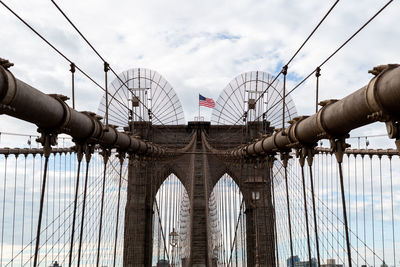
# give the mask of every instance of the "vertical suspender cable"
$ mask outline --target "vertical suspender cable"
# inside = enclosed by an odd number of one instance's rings
[[[35,183],[35,170],[36,154],[33,154],[33,157],[32,162],[33,160],[32,169],[32,191],[31,202],[32,200],[31,207],[31,230],[30,228],[31,236],[31,240],[33,240],[33,218],[34,210],[33,212],[34,206],[34,201]],[[33,251],[33,242],[31,242],[31,247],[30,251]],[[32,263],[30,258],[29,261],[31,263]],[[1,264],[1,258],[0,260],[0,266]],[[32,264],[29,265],[32,266]]]
[[[238,266],[238,244],[237,240],[239,235],[238,232],[238,228],[240,220],[240,212],[242,208],[242,205],[240,205],[239,213],[237,216],[235,212],[235,222],[237,222],[237,224],[235,232],[235,263],[236,267]],[[234,199],[234,209],[236,212],[236,208],[235,207],[239,206],[239,203],[237,198],[239,194],[239,189],[237,185],[235,184],[233,197]]]
[[[382,240],[383,258],[383,262],[385,262],[385,253],[384,232],[383,215],[383,191],[382,186],[383,188],[382,179],[382,168],[381,155],[378,156],[379,160],[379,164],[380,188],[381,212],[381,230]]]
[[[166,187],[166,181],[165,181],[162,186],[163,192],[162,196],[163,195],[161,203],[162,203],[163,207],[162,211],[161,209],[162,215],[162,216],[160,215],[161,218],[164,218],[164,227],[162,227],[163,224],[161,222],[160,226],[161,225],[164,237],[165,236],[167,236],[167,211],[168,203],[167,199],[168,199]],[[164,259],[165,259],[170,256],[168,256],[166,244],[165,245],[166,240],[164,238]]]
[[[67,155],[71,155],[69,153],[65,153],[64,156],[64,195],[70,197],[71,195],[70,188],[72,187],[68,186],[67,185],[67,180],[70,184],[71,180],[72,179],[67,179]],[[67,223],[64,223],[68,220],[68,226],[71,225],[70,216],[69,217],[69,212],[65,212],[64,215],[63,221],[64,231],[65,234],[63,234],[64,238],[64,244],[63,248],[67,246],[67,242],[66,240],[67,236],[66,231]],[[63,203],[63,210],[67,210],[67,197],[65,197]],[[59,253],[61,253],[61,249],[60,248]],[[68,188],[68,192],[67,194],[67,190]],[[68,215],[68,219],[67,218]]]
[[[286,193],[287,210],[288,222],[289,234],[290,240],[291,266],[289,267],[294,267],[293,258],[294,255],[293,250],[292,230],[291,225],[290,203],[289,197],[288,180],[287,168],[288,160],[289,155],[286,152],[283,156],[284,176],[285,179]]]
[[[305,154],[302,149],[302,152],[301,150],[302,155],[300,155],[299,161],[301,168],[302,181],[303,191],[304,204],[305,218],[306,230],[307,238],[307,242],[308,254],[309,261],[310,265],[312,261],[311,250],[310,239],[309,228],[308,215],[307,202],[307,198],[305,181],[304,168],[305,158]]]
[[[390,177],[391,195],[391,208],[392,226],[392,234],[393,252],[393,258],[394,266],[396,266],[396,256],[395,241],[395,237],[394,220],[394,216],[393,197],[393,182],[392,163],[392,156],[389,156],[390,172]]]
[[[172,231],[172,220],[173,202],[172,189],[172,185],[171,187],[172,181],[171,176],[169,176],[168,179],[168,184],[167,188],[169,197],[168,204],[168,214],[169,220],[166,236],[170,237],[169,236],[169,235]],[[172,249],[170,245],[169,245],[168,246],[168,253],[172,259]],[[146,167],[146,174],[147,172],[147,165]],[[168,241],[168,245],[169,243]]]
[[[55,225],[55,189],[56,171],[56,159],[57,153],[54,153],[53,156],[53,177],[52,181],[53,187],[53,200],[50,200],[52,205],[52,218],[50,218],[51,224],[52,224],[51,237],[52,238],[51,245],[51,249],[50,247],[51,253],[51,257],[53,260],[54,256],[54,247]],[[50,254],[49,252],[48,254]]]
[[[316,80],[316,101],[315,106],[316,114],[318,111],[318,107],[319,91],[319,77],[321,76],[320,71],[321,71],[320,67],[317,67],[315,72]]]
[[[100,216],[99,229],[98,240],[97,255],[96,266],[99,267],[100,255],[101,238],[103,219],[104,199],[105,190],[106,170],[110,152],[108,149],[103,149],[102,153],[103,157],[103,162],[104,166],[103,173],[102,194],[101,199]]]
[[[70,70],[72,77],[72,106],[74,110],[75,108],[75,83],[74,74],[76,70],[76,67],[74,63],[71,63],[70,66]]]
[[[117,207],[116,222],[115,239],[114,246],[113,263],[113,267],[117,266],[116,265],[116,258],[117,242],[118,236],[119,218],[120,203],[120,199],[122,180],[122,169],[123,167],[124,155],[119,155],[120,168],[119,179],[118,194]]]
[[[336,240],[334,231],[335,229],[334,223],[333,223],[336,216],[337,216],[339,207],[338,206],[339,197],[337,195],[336,200],[337,202],[335,206],[335,198],[334,181],[336,177],[336,182],[339,178],[336,176],[338,176],[338,172],[334,166],[334,160],[332,156],[331,158],[331,171],[330,175],[331,181],[331,201],[331,214],[330,223],[331,231],[330,229],[331,236],[331,240],[330,244],[332,251],[332,257],[334,254],[334,249],[333,245],[335,240]],[[336,192],[338,195],[338,188],[336,188]],[[336,205],[336,215],[334,209]],[[349,187],[350,185],[350,178],[349,180]],[[339,257],[337,253],[335,254]]]
[[[159,245],[159,249],[161,249],[162,242],[161,238],[163,233],[160,230],[162,223],[163,206],[164,202],[163,204],[164,192],[164,188],[163,184],[161,184],[159,190],[159,200],[157,204],[156,202],[156,207],[158,207],[158,218],[159,222],[158,225],[159,229],[157,230],[161,233],[158,235],[161,235]],[[162,253],[163,255],[163,259],[165,259],[165,252],[163,249],[164,252]]]
[[[232,218],[232,211],[233,213],[231,202],[232,198],[231,200],[232,194],[231,196],[232,184],[232,180],[227,180],[228,187],[227,190],[227,197],[228,211],[229,217],[228,221],[229,229],[229,249],[230,253],[229,257],[232,258],[232,256],[233,250],[231,249],[233,244],[232,231],[232,226],[234,226],[234,221]]]
[[[23,267],[23,259],[24,245],[25,219],[25,210],[26,192],[26,186],[27,168],[27,154],[24,154],[24,180],[23,199],[23,203],[22,222],[22,229],[21,252],[21,264]]]
[[[223,208],[224,222],[225,220],[224,227],[224,251],[224,262],[227,266],[228,262],[228,253],[227,255],[228,249],[228,245],[229,247],[228,240],[228,220],[226,195],[226,187],[227,189],[226,183],[226,179],[225,174],[222,180],[222,200]]]
[[[367,265],[366,258],[366,247],[367,249],[366,240],[366,221],[365,204],[365,177],[364,160],[364,155],[361,155],[362,159],[362,171],[363,191],[363,226],[364,252],[364,264]]]
[[[274,162],[275,158],[271,156],[270,159],[269,163],[269,167],[271,186],[273,206],[273,217],[274,215],[273,221],[275,245],[276,257],[276,261],[277,267],[279,267],[279,256],[278,243],[277,236],[276,217],[276,209],[275,190],[274,182],[275,180],[273,178],[273,170]]]
[[[78,198],[79,190],[80,170],[82,160],[83,156],[82,146],[76,146],[78,147],[77,156],[78,161],[77,172],[74,201],[73,216],[72,220],[71,237],[71,241],[69,255],[69,261],[68,266],[71,267],[72,265],[72,259],[74,240],[75,229],[76,219],[76,214]]]
[[[13,214],[12,233],[12,237],[11,256],[11,262],[13,262],[14,258],[14,249],[15,231],[15,222],[16,204],[16,195],[17,181],[18,159],[19,154],[15,154],[15,173],[14,186],[14,190],[13,209]]]
[[[85,155],[86,159],[86,170],[85,181],[83,198],[82,209],[82,213],[80,234],[78,252],[78,259],[77,265],[78,267],[80,266],[81,254],[82,243],[84,227],[85,211],[86,206],[87,190],[88,179],[89,165],[91,157],[91,152],[92,154],[91,148],[86,147]]]
[[[374,200],[373,183],[373,179],[372,164],[373,156],[371,155],[369,155],[370,159],[370,173],[371,191],[371,203],[372,221],[372,228],[373,246],[373,266],[377,265],[376,264],[375,260],[376,261],[375,257],[376,253],[375,248],[375,232],[374,221],[375,223],[374,216]]]
[[[47,153],[45,153],[45,158],[44,169],[42,185],[40,201],[37,230],[36,241],[33,267],[36,267],[38,263],[38,257],[40,241],[41,223],[42,223],[43,207],[45,194],[46,184],[47,175],[48,163],[50,151]]]
[[[309,168],[310,180],[310,184],[311,188],[313,213],[314,224],[315,240],[316,244],[317,258],[318,266],[321,266],[320,256],[319,241],[318,231],[317,216],[316,212],[315,195],[314,189],[313,172],[312,167],[313,157],[310,150],[308,155],[307,160]]]
[[[107,74],[109,70],[109,64],[106,62],[104,62],[105,81],[105,103],[106,101],[105,108],[106,106],[105,117],[106,127],[108,127],[108,115],[109,109],[108,92],[108,78]]]
[[[355,168],[355,174],[354,172],[355,180],[355,191],[356,199],[355,203],[356,211],[355,218],[356,216],[356,246],[358,249],[359,241],[358,235],[359,237],[358,228],[358,187],[357,170],[357,154],[354,154],[354,156],[355,164],[354,162]],[[357,267],[359,264],[359,254],[357,250],[357,254],[356,265]],[[350,212],[351,208],[349,206],[349,214]]]
[[[336,141],[332,141],[335,142],[335,153],[338,164],[339,170],[340,185],[341,191],[342,205],[345,231],[347,250],[348,262],[348,266],[350,267],[352,266],[351,251],[349,235],[348,223],[347,219],[346,206],[345,195],[344,186],[343,175],[342,164],[344,148],[345,144],[343,140],[340,140]]]
[[[283,83],[282,104],[282,134],[284,134],[283,128],[284,130],[285,128],[285,115],[286,109],[285,111],[286,103],[286,79],[288,67],[288,65],[285,65],[282,69],[282,73],[284,76]]]

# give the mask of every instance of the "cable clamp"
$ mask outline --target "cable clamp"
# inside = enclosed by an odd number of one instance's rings
[[[13,65],[13,64],[8,61],[9,60],[1,59],[0,57],[0,73],[3,77],[5,81],[4,80],[5,89],[1,90],[0,93],[0,104],[4,105],[0,107],[1,108],[13,109],[12,108],[8,106],[13,102],[14,99],[17,94],[18,89],[16,83],[16,79],[14,75],[7,69]]]
[[[70,109],[66,102],[65,101],[69,100],[69,97],[59,94],[47,94],[51,97],[52,97],[58,101],[62,105],[63,109],[63,117],[61,123],[56,127],[56,131],[63,132],[61,131],[65,131],[67,133],[71,132],[69,131],[71,130],[65,127],[69,124],[71,118],[71,114]]]
[[[394,120],[386,122],[386,127],[388,135],[389,138],[394,139],[395,139],[395,143],[398,151],[400,154],[400,122],[398,121],[392,121]]]
[[[44,129],[38,128],[38,130],[37,130],[41,135],[40,137],[36,139],[36,141],[42,144],[43,148],[44,155],[47,159],[49,157],[52,150],[52,146],[58,145],[57,144],[57,133],[52,131],[49,131]]]
[[[100,155],[104,156],[103,157],[104,164],[106,164],[108,161],[111,154],[111,149],[102,147],[101,150]]]
[[[297,136],[297,127],[299,122],[309,117],[310,116],[299,116],[294,118],[288,122],[290,125],[287,129],[287,134],[290,143],[289,143],[288,147],[295,148],[299,147],[301,144],[301,143]]]
[[[335,155],[338,163],[342,163],[343,161],[343,156],[346,148],[351,146],[345,142],[345,139],[349,137],[348,133],[347,135],[343,136],[339,138],[334,138],[330,139],[331,149],[332,151]]]
[[[283,163],[284,168],[287,168],[289,159],[293,157],[291,156],[290,155],[289,151],[281,151],[280,154],[280,158]]]
[[[391,120],[390,113],[385,110],[382,105],[377,92],[377,85],[385,73],[399,66],[398,64],[388,64],[386,65],[382,65],[376,66],[371,70],[367,71],[375,76],[369,83],[365,92],[365,96],[366,102],[371,113],[366,117],[372,121],[377,121],[386,122]]]
[[[324,123],[322,119],[323,114],[326,108],[330,105],[338,101],[337,99],[328,99],[330,100],[326,100],[319,102],[319,105],[323,107],[318,111],[316,119],[317,121],[317,125],[321,132],[321,133],[316,136],[320,139],[328,138],[327,139],[331,138],[331,136],[328,132]]]

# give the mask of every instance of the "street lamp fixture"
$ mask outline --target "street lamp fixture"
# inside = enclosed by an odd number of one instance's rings
[[[169,243],[172,247],[172,259],[171,266],[175,266],[174,255],[174,250],[177,246],[178,245],[179,235],[175,230],[175,228],[173,228],[173,230],[169,235]]]
[[[257,191],[253,191],[252,194],[252,200],[255,201],[259,200],[260,198],[260,192]]]

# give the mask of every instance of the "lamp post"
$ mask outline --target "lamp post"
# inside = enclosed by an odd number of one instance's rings
[[[169,235],[169,243],[172,247],[172,257],[171,266],[175,266],[174,255],[174,250],[177,245],[178,245],[178,241],[179,235],[175,230],[175,228],[173,228],[173,230]]]

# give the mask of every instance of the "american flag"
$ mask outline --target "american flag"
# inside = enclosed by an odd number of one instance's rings
[[[207,98],[201,95],[199,95],[199,104],[200,106],[204,106],[209,108],[213,108],[215,107],[215,103],[213,99],[211,98]]]

